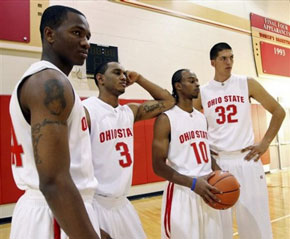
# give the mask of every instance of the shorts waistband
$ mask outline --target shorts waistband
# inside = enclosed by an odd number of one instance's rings
[[[248,152],[249,151],[243,152],[240,151],[242,150],[239,150],[235,151],[223,151],[217,152],[218,154],[218,156],[214,156],[214,155],[212,156],[216,159],[229,159],[244,158]]]
[[[113,207],[117,207],[122,206],[127,203],[128,200],[127,197],[123,196],[117,198],[113,197],[109,197],[96,194],[94,196],[94,200],[96,201],[104,207],[108,208]]]
[[[46,201],[44,196],[40,190],[32,189],[28,189],[27,191],[26,189],[24,196],[30,199],[37,200],[44,200]],[[82,198],[84,202],[89,202],[91,203],[93,199],[94,191],[90,191],[92,190],[88,191],[80,192]]]

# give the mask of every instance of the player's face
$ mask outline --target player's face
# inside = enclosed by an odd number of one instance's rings
[[[104,84],[105,88],[113,94],[114,94],[118,96],[124,93],[127,84],[126,79],[125,70],[119,63],[111,62],[113,63],[108,63],[108,67],[104,75]]]
[[[212,66],[215,67],[216,72],[223,75],[228,76],[232,75],[231,74],[232,69],[234,61],[234,56],[232,50],[226,49],[219,52],[217,57],[216,58],[216,59],[211,61]]]
[[[87,57],[88,53],[89,45],[88,41],[91,35],[89,27],[87,20],[83,16],[76,13],[68,12],[67,17],[55,31],[54,40],[52,46],[54,50],[58,56],[60,61],[64,64],[68,64],[72,66],[75,65],[82,65]]]
[[[193,99],[197,98],[200,90],[199,87],[199,83],[196,74],[189,71],[183,71],[182,74],[182,79],[180,83],[181,83],[182,87],[182,93],[185,97],[189,99]]]

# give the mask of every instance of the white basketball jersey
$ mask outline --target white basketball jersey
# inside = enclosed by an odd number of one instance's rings
[[[95,175],[99,184],[96,193],[100,195],[113,197],[126,196],[130,188],[132,181],[132,172],[134,156],[133,145],[133,133],[134,115],[131,109],[126,105],[122,106],[120,105],[115,108],[99,99],[95,97],[91,97],[83,101],[84,106],[86,107],[90,115],[91,123],[91,133],[92,153]]]
[[[174,169],[180,173],[189,176],[202,176],[208,174],[212,171],[211,166],[210,150],[209,149],[207,129],[207,123],[205,118],[203,114],[198,111],[194,109],[192,113],[189,113],[176,106],[164,113],[168,116],[170,122],[171,132],[171,138],[169,146],[168,159],[168,164]]]
[[[19,85],[22,81],[24,79],[32,75],[45,69],[53,69],[60,72],[64,75],[58,68],[49,62],[45,61],[40,61],[30,66],[30,67],[24,74],[12,93],[10,104],[10,113],[14,130],[12,133],[11,145],[14,152],[11,156],[12,164],[12,168],[14,179],[18,187],[23,190],[32,189],[39,189],[39,179],[34,158],[31,136],[31,126],[28,124],[23,115],[19,103],[17,93]],[[80,192],[85,191],[93,191],[97,186],[97,181],[93,173],[93,168],[91,156],[91,147],[88,129],[82,102],[74,90],[75,101],[69,117],[67,121],[69,142],[70,158],[70,173],[73,180]]]
[[[246,76],[233,75],[223,83],[212,80],[206,85],[201,87],[201,100],[203,109],[208,122],[208,130],[210,146],[211,146],[213,150],[220,151],[235,151],[246,147],[254,143],[254,137],[251,116],[251,105],[249,101],[248,85]]]

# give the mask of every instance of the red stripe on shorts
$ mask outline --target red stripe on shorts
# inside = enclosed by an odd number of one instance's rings
[[[54,239],[61,239],[61,232],[60,227],[58,223],[54,217],[53,221],[54,235]]]
[[[171,209],[173,194],[174,184],[170,182],[168,185],[167,189],[166,202],[165,212],[164,219],[164,223],[165,233],[168,238],[170,238],[171,230],[170,217],[171,219]]]

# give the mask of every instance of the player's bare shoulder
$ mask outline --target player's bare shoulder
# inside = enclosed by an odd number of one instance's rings
[[[74,95],[71,84],[67,79],[62,73],[52,69],[46,69],[29,77],[25,82],[21,90],[21,105],[27,108],[31,111],[35,109],[39,110],[43,108],[47,110],[52,115],[58,116],[63,115],[68,115],[72,107],[74,100]]]
[[[247,80],[249,93],[250,97],[252,93],[255,89],[257,87],[260,85],[256,79],[252,77],[249,77],[248,75]]]
[[[159,135],[161,133],[168,134],[171,132],[170,123],[169,117],[165,113],[161,113],[156,119],[154,126],[154,130],[156,133],[157,131]]]

